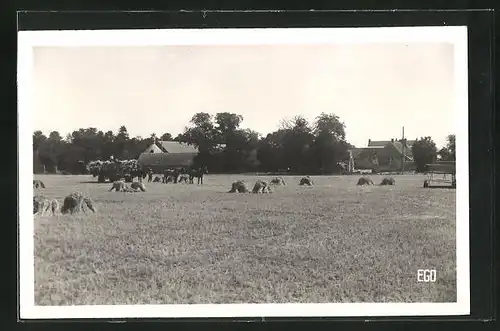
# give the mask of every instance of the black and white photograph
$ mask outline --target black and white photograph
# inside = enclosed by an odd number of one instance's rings
[[[437,27],[111,30],[65,31],[22,31],[18,33],[19,156],[20,312],[22,318],[231,317],[268,316],[366,316],[465,315],[470,313],[467,52],[467,28],[463,26]]]

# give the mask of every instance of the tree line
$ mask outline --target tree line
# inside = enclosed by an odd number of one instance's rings
[[[56,130],[46,136],[39,130],[33,133],[33,151],[48,172],[62,171],[77,172],[79,165],[95,160],[107,160],[112,156],[118,159],[137,159],[146,148],[157,140],[184,142],[196,146],[199,152],[194,161],[196,165],[206,165],[213,173],[236,173],[260,171],[271,172],[289,168],[295,173],[308,173],[315,174],[339,172],[338,162],[348,159],[348,150],[355,147],[346,141],[346,126],[335,114],[322,113],[311,123],[301,116],[283,120],[277,130],[264,136],[251,129],[242,129],[243,116],[234,113],[222,112],[213,116],[207,113],[200,112],[195,114],[181,133],[174,138],[170,133],[165,133],[158,137],[154,133],[147,137],[130,137],[126,127],[122,125],[116,134],[111,131],[104,132],[95,128],[90,128],[75,130],[64,138]],[[413,146],[413,153],[418,170],[422,170],[418,163],[435,159],[438,155],[447,160],[454,159],[454,136],[449,135],[448,145],[439,151],[430,137],[422,137]]]

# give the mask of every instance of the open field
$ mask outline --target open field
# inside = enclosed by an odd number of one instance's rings
[[[226,194],[234,180],[245,179],[251,186],[258,177],[237,175],[208,175],[204,185],[145,183],[148,191],[144,193],[107,192],[111,184],[87,183],[96,179],[89,176],[39,175],[48,188],[41,190],[46,196],[58,198],[60,202],[70,192],[77,190],[90,194],[97,206],[98,214],[71,216],[44,216],[35,218],[35,304],[40,305],[216,303],[349,302],[456,302],[455,207],[455,189],[422,189],[423,176],[395,176],[396,186],[357,187],[358,176],[312,177],[316,185],[311,187],[298,187],[299,177],[284,177],[288,186],[275,187],[273,194]],[[436,283],[417,283],[417,269],[437,269]],[[377,185],[383,176],[371,176]]]

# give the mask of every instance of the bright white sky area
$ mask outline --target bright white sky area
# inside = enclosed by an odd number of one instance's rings
[[[123,47],[36,47],[34,53],[34,71],[33,128],[47,133],[56,130],[63,136],[79,128],[95,127],[100,130],[117,132],[119,126],[125,125],[131,136],[149,137],[153,132],[159,136],[166,132],[175,136],[182,131],[195,112],[229,112],[244,116],[242,128],[250,128],[264,135],[277,129],[281,119],[301,114],[312,122],[321,112],[334,113],[346,124],[347,140],[358,147],[366,146],[368,140],[387,140],[401,137],[403,125],[407,139],[430,135],[439,147],[444,146],[447,134],[455,133],[457,108],[455,104],[453,45],[443,43],[376,43],[378,44],[332,45],[169,46]]]

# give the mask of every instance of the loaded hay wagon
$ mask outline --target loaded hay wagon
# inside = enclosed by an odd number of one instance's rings
[[[456,168],[455,161],[442,161],[432,164],[427,164],[427,178],[424,182],[423,187],[426,188],[456,188]]]
[[[126,182],[132,182],[134,177],[138,177],[141,181],[142,175],[140,166],[136,160],[121,160],[111,159],[113,160],[101,161],[93,161],[89,163],[88,167],[89,171],[94,177],[98,177],[98,183],[104,183],[107,179],[111,182],[118,180],[123,178]]]

